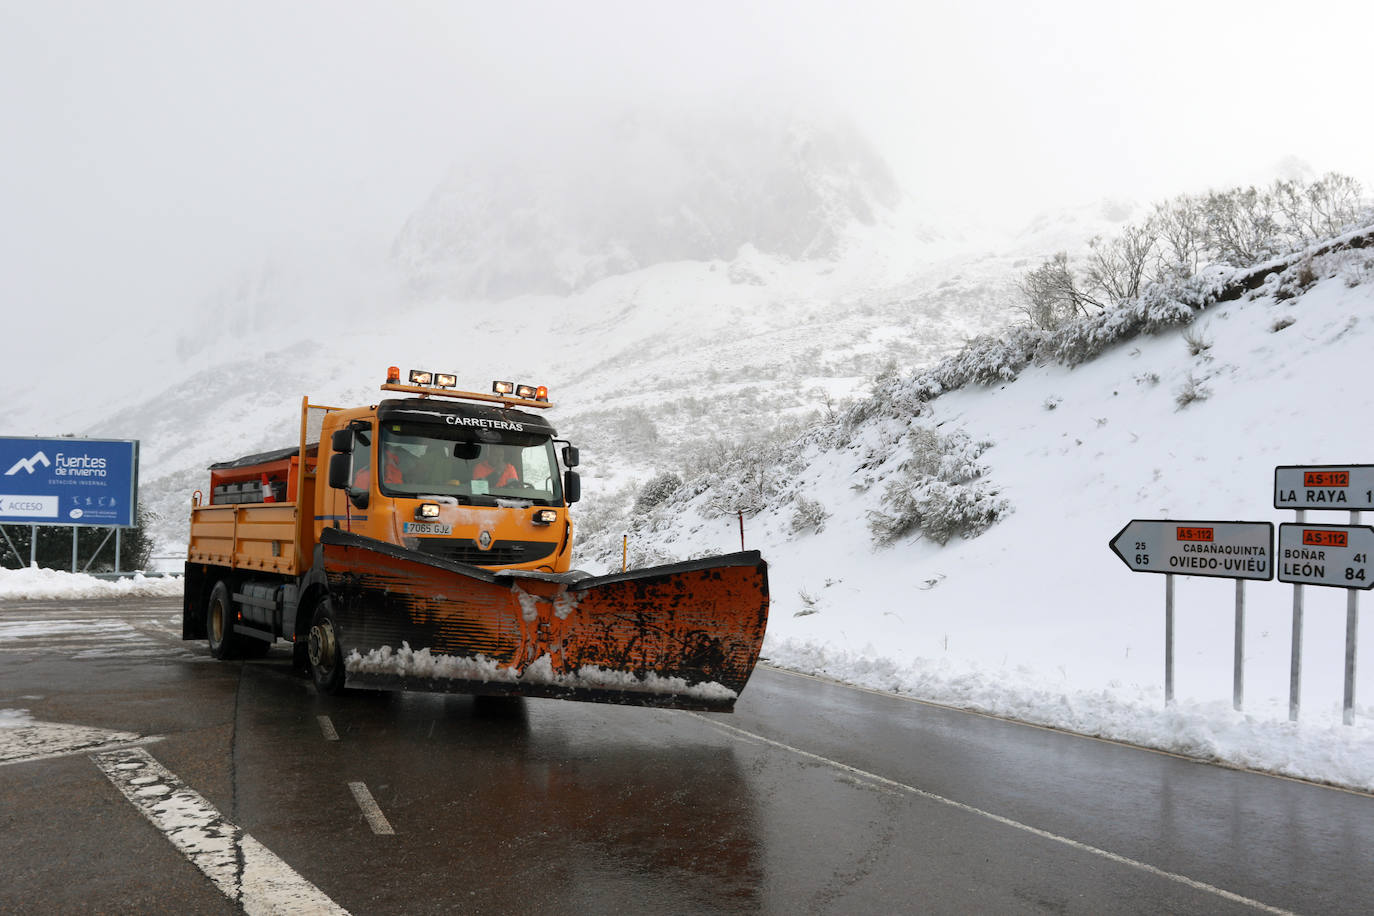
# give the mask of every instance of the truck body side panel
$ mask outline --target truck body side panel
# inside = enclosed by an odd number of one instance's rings
[[[216,506],[199,506],[192,509],[188,562],[219,566],[248,571],[263,571],[292,576],[302,575],[304,568],[297,538],[298,522],[297,505],[275,503]]]

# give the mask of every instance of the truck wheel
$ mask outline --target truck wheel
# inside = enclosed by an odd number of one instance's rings
[[[322,693],[336,695],[343,692],[344,680],[344,665],[337,637],[337,630],[331,603],[327,597],[316,606],[308,636],[308,657],[311,674],[317,689]]]
[[[210,651],[213,657],[223,660],[232,658],[234,654],[235,640],[233,629],[233,609],[229,589],[223,581],[219,581],[213,586],[206,608],[205,628]]]

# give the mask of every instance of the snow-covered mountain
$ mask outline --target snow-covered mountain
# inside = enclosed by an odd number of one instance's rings
[[[887,165],[853,127],[840,121],[821,123],[788,115],[640,109],[599,125],[582,125],[493,151],[472,150],[403,227],[392,253],[410,283],[423,291],[458,297],[503,298],[526,293],[564,294],[585,289],[601,279],[665,263],[733,261],[744,245],[766,256],[795,261],[834,259],[842,255],[853,229],[893,222],[902,196]]]
[[[218,281],[173,335],[175,356],[110,403],[68,405],[60,432],[142,440],[142,497],[161,518],[155,528],[171,553],[185,540],[187,501],[211,462],[293,442],[302,394],[331,405],[373,401],[387,365],[454,371],[472,387],[510,376],[551,386],[559,429],[583,445],[589,504],[676,465],[701,442],[741,440],[836,405],[866,388],[881,371],[922,366],[1016,317],[1013,278],[1023,265],[1061,243],[1062,221],[1052,242],[1026,235],[993,252],[924,228],[919,207],[896,188],[884,163],[849,125],[789,118],[740,119],[642,113],[623,118],[597,140],[519,148],[504,158],[486,159],[481,180],[472,180],[473,152],[385,249],[337,249],[302,242]],[[18,434],[52,435],[53,414],[21,397],[0,418]],[[1103,216],[1097,211],[1067,217],[1083,238],[1102,229]],[[559,274],[573,249],[600,265]],[[614,250],[632,253],[627,261],[600,257]]]

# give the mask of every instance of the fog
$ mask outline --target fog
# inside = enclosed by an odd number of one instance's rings
[[[0,382],[10,392],[56,363],[64,372],[170,358],[170,330],[216,303],[216,291],[267,258],[292,258],[292,252],[384,252],[458,157],[542,143],[573,125],[596,126],[626,106],[788,107],[843,113],[870,138],[929,222],[994,227],[1019,225],[1039,211],[1110,196],[1152,200],[1218,185],[1270,180],[1278,168],[1344,171],[1374,186],[1374,122],[1366,116],[1365,42],[1374,31],[1374,14],[1365,4],[1192,3],[1052,0],[1043,4],[927,2],[707,2],[686,6],[625,2],[476,4],[359,2],[0,2],[0,119],[5,137],[0,175],[0,287],[6,347]],[[142,340],[138,354],[109,343]]]

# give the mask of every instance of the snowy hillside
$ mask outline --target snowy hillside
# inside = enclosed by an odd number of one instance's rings
[[[1374,348],[1374,255],[1364,248],[1317,259],[1274,277],[1252,295],[1200,311],[1192,323],[1130,338],[1083,365],[1004,366],[1005,381],[964,386],[928,401],[929,375],[894,380],[865,410],[851,435],[814,430],[794,445],[799,457],[758,451],[788,478],[758,513],[746,512],[745,544],[768,557],[774,602],[765,653],[773,662],[882,689],[1177,751],[1374,789],[1374,633],[1361,632],[1356,727],[1340,725],[1346,594],[1340,589],[1307,588],[1301,724],[1287,722],[1292,587],[1273,582],[1247,584],[1244,713],[1232,712],[1233,581],[1179,576],[1176,599],[1176,706],[1164,710],[1164,577],[1130,572],[1108,548],[1108,541],[1132,518],[1292,521],[1291,514],[1271,508],[1275,465],[1374,462],[1374,439],[1366,423],[1374,407],[1366,360]],[[887,490],[936,439],[955,440],[944,460],[977,465],[984,496],[1007,503],[982,536],[939,543],[918,532],[881,547],[874,522],[891,513]],[[629,535],[631,556],[660,560],[739,548],[738,485],[718,476],[686,485],[654,508],[604,521],[598,553],[609,567],[620,563],[621,532]],[[1345,525],[1344,511],[1324,519]]]

